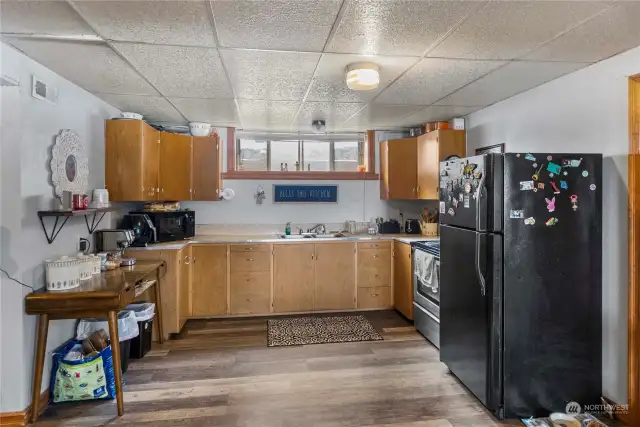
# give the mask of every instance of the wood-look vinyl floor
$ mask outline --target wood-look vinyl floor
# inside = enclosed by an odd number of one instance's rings
[[[37,422],[37,427],[60,426],[159,426],[300,427],[353,427],[357,426],[402,427],[523,426],[519,421],[499,422],[492,418],[475,398],[453,377],[439,360],[438,350],[416,332],[406,320],[394,311],[363,312],[385,340],[379,341],[268,348],[266,333],[266,319],[214,320],[190,320],[180,335],[154,348],[143,360],[131,360],[125,379],[125,415],[117,418],[115,401],[105,401],[52,405]]]

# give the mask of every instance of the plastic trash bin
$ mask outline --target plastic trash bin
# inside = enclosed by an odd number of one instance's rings
[[[155,304],[151,303],[140,303],[138,304],[131,304],[124,310],[132,310],[135,314],[139,333],[137,337],[132,339],[131,344],[130,357],[136,359],[141,359],[150,351],[152,344],[152,340],[153,318],[155,314]]]

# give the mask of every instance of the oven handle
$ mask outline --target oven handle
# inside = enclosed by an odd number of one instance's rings
[[[431,313],[414,301],[413,305],[425,314],[438,323],[440,323],[440,320],[436,316]]]

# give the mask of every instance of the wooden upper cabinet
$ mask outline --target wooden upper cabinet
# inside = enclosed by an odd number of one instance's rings
[[[417,199],[417,137],[382,141],[380,149],[380,165],[381,167],[380,174],[381,199],[385,200],[396,199]]]
[[[320,310],[349,309],[356,308],[356,243],[326,243],[315,245],[315,267],[314,310]]]
[[[394,307],[408,319],[413,319],[413,277],[411,253],[411,248],[410,244],[394,241],[394,266],[393,270],[394,278]]]
[[[221,188],[221,160],[219,142],[218,136],[210,136],[208,137],[193,137],[193,166],[192,170],[193,184],[193,190],[191,196],[191,200],[210,201],[215,201],[219,200],[219,192]]]
[[[273,252],[273,288],[273,311],[279,313],[286,312],[301,312],[314,310],[314,267],[315,249],[314,244],[299,244],[288,244],[274,245]]]
[[[417,155],[418,159],[417,180],[418,199],[439,199],[439,163],[453,156],[462,157],[466,157],[466,135],[464,130],[436,130],[417,137]]]
[[[158,200],[159,141],[160,133],[156,130],[142,121],[134,120],[107,120],[105,136],[105,182],[111,201],[143,201]]]
[[[187,135],[175,134],[164,132],[160,132],[160,200],[173,200],[177,201],[186,200],[191,200],[192,183],[191,179],[192,159],[192,137]]]

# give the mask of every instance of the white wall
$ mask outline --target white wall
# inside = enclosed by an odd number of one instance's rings
[[[628,193],[627,170],[628,140],[628,76],[640,73],[640,47],[571,74],[472,114],[468,118],[468,150],[503,142],[507,152],[566,152],[603,153],[603,379],[603,394],[619,403],[627,403],[627,321],[628,279],[627,238],[628,230],[627,211]]]
[[[80,218],[70,219],[53,244],[48,245],[36,213],[40,209],[50,209],[54,198],[48,168],[52,144],[61,129],[74,129],[85,142],[89,164],[89,189],[104,187],[104,119],[119,115],[119,111],[82,89],[4,44],[0,44],[1,72],[20,81],[20,87],[0,87],[1,108],[0,157],[0,265],[14,277],[35,288],[44,286],[43,259],[74,253],[79,237],[89,237],[84,220]],[[9,280],[0,272],[0,412],[23,411],[30,402],[36,318],[24,314],[24,298],[31,290]],[[50,326],[47,347],[48,351],[42,390],[48,388],[51,350],[73,335],[74,321],[53,321]],[[54,106],[31,97],[31,77],[33,73],[59,89],[58,105]],[[106,215],[104,225],[108,227],[110,218]]]
[[[379,181],[305,181],[241,180],[224,180],[223,186],[232,188],[237,196],[231,201],[209,202],[183,202],[182,207],[196,210],[196,222],[201,225],[218,224],[282,224],[282,228],[286,222],[299,223],[342,223],[347,220],[364,222],[378,216],[399,219],[399,212],[403,213],[405,218],[417,218],[425,206],[435,207],[434,203],[413,201],[380,201]],[[338,185],[338,204],[273,204],[273,184],[317,184]],[[226,128],[217,129],[223,145],[223,169],[226,170]],[[254,196],[259,185],[263,186],[267,197],[261,205],[256,205]],[[379,132],[376,139],[376,160],[379,152],[378,142],[383,138],[394,138],[400,135]],[[376,171],[380,169],[376,161]]]

